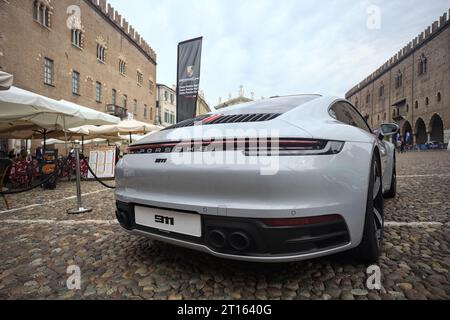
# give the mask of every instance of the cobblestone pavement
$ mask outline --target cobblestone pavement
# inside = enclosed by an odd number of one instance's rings
[[[75,207],[75,186],[71,183],[63,183],[54,191],[37,190],[23,195],[7,196],[13,208],[8,211],[0,203],[0,299],[295,299],[343,299],[347,300],[380,299],[450,299],[450,235],[449,231],[450,199],[450,153],[427,152],[398,155],[399,193],[397,199],[386,201],[386,218],[389,223],[386,228],[385,250],[380,262],[383,278],[383,288],[377,292],[366,289],[366,265],[359,264],[346,254],[295,263],[270,265],[228,261],[125,233],[114,221],[114,193],[93,182],[83,182],[84,204],[95,208],[93,213],[80,216],[67,216],[66,209]],[[68,265],[79,265],[81,272],[81,290],[68,290],[66,286]]]

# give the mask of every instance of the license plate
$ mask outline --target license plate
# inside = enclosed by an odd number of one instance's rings
[[[135,209],[135,218],[136,224],[147,227],[155,228],[164,231],[172,232],[197,237],[201,237],[202,234],[201,229],[201,216],[197,214],[184,213],[161,209],[136,206]]]

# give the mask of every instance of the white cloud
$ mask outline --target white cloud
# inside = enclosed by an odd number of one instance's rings
[[[356,1],[348,0],[315,1],[279,0],[136,0],[132,1],[110,0],[112,4],[125,16],[158,53],[157,81],[169,85],[176,83],[176,50],[178,42],[198,36],[204,36],[201,86],[212,104],[216,103],[219,96],[226,98],[230,92],[235,96],[241,84],[245,86],[246,92],[255,92],[256,97],[307,92],[313,92],[343,96],[345,92],[381,65],[448,9],[443,0],[381,1]],[[371,5],[379,6],[381,13],[381,29],[370,30],[366,26],[368,16],[366,10]]]

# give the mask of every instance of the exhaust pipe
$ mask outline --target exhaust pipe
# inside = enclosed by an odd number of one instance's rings
[[[217,229],[210,232],[209,231],[208,238],[209,242],[213,247],[221,249],[221,248],[225,248],[226,244],[226,237],[225,233],[220,230],[217,230]]]
[[[128,227],[130,226],[130,222],[127,214],[124,212],[117,210],[116,213],[116,217],[120,224],[124,226]]]
[[[236,250],[241,251],[248,249],[250,246],[251,241],[247,235],[241,232],[233,232],[229,237],[229,242],[232,248]]]

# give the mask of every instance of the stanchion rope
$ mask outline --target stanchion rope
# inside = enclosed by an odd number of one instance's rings
[[[109,189],[116,189],[116,187],[114,186],[110,186],[105,183],[99,178],[97,176],[90,166],[88,161],[85,161],[85,162],[87,166],[89,171],[92,175],[96,181],[105,187]],[[80,160],[86,160],[85,157],[80,155]]]

